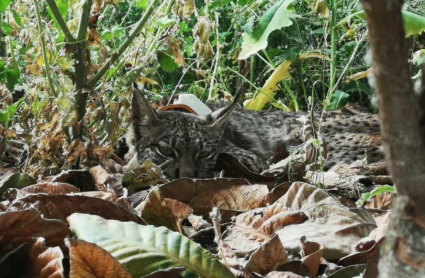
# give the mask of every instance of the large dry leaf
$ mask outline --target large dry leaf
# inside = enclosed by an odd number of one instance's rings
[[[370,209],[375,209],[388,210],[391,206],[394,197],[394,193],[386,192],[385,192],[378,195],[372,196],[366,203],[364,207]]]
[[[180,220],[186,219],[187,218],[193,213],[193,209],[191,207],[184,203],[173,199],[168,199],[168,197],[165,201],[167,205],[170,209],[173,214]]]
[[[254,250],[274,236],[276,232],[288,225],[304,223],[308,219],[305,214],[299,211],[294,211],[278,203],[264,208],[255,209],[237,216],[232,226],[228,228],[224,238],[225,242],[227,243],[234,249],[245,251]]]
[[[123,193],[123,187],[120,180],[103,168],[102,166],[98,165],[98,166],[90,168],[89,172],[90,172],[97,187],[105,187],[109,189],[114,191],[117,196],[121,196]]]
[[[66,222],[66,218],[70,215],[77,212],[98,215],[107,219],[114,219],[122,221],[132,221],[140,224],[144,224],[144,221],[136,215],[123,207],[102,199],[82,196],[35,194],[16,200],[9,206],[8,211],[14,211],[29,208],[36,208],[45,218],[56,219]]]
[[[11,202],[16,199],[21,198],[27,195],[37,193],[59,194],[63,194],[74,193],[80,192],[81,191],[72,185],[66,183],[54,182],[43,182],[45,183],[40,183],[28,186],[24,188],[20,189],[13,188],[8,190],[3,196]]]
[[[139,225],[133,222],[122,222],[114,220],[107,220],[95,215],[83,214],[76,213],[68,217],[68,222],[72,230],[76,237],[96,244],[112,254],[130,273],[134,277],[139,277],[150,274],[157,270],[174,267],[185,267],[187,271],[194,275],[204,277],[230,278],[234,277],[227,268],[214,258],[212,254],[202,248],[194,242],[176,232],[172,232],[164,227],[156,227],[149,225]]]
[[[371,259],[375,252],[379,252],[379,248],[383,242],[384,238],[382,238],[367,250],[360,252],[356,252],[347,256],[342,258],[338,261],[338,265],[348,266],[351,265],[364,264],[368,262],[370,258]]]
[[[65,239],[66,244],[70,250],[70,276],[74,278],[98,277],[107,278],[113,278],[118,277],[128,278],[132,277],[122,265],[109,253],[100,247],[98,245],[81,240],[71,239]]]
[[[309,276],[312,277],[316,277],[318,273],[319,267],[321,260],[324,247],[319,244],[315,242],[307,241],[305,237],[301,237],[300,242],[301,240],[301,246],[302,250],[301,252],[302,258],[301,260],[305,266],[306,266],[309,272]]]
[[[64,257],[62,250],[58,247],[45,248],[44,243],[44,238],[37,238],[32,246],[29,251],[30,255],[30,259],[31,265],[30,267],[31,277],[46,278],[60,278],[64,277],[63,273],[64,269],[62,262],[62,260]]]
[[[41,237],[45,238],[46,242],[49,246],[55,246],[63,244],[63,238],[70,234],[70,230],[66,224],[57,220],[51,220],[43,219],[38,211],[34,209],[29,209],[27,210],[13,211],[0,213],[0,251],[12,250],[11,244],[21,244],[29,241],[35,237]]]
[[[147,223],[156,226],[164,226],[168,228],[173,231],[176,231],[182,234],[185,234],[181,225],[178,219],[172,212],[168,206],[161,193],[158,187],[156,187],[152,190],[151,190],[144,202],[141,203],[136,209],[136,210]]]
[[[195,197],[204,192],[217,190],[228,187],[238,185],[245,185],[249,183],[244,179],[230,179],[226,178],[204,179],[199,179],[181,178],[165,184],[160,187],[163,198],[169,198],[177,200],[181,202],[188,203]]]
[[[286,262],[288,258],[288,256],[282,245],[281,241],[277,235],[275,235],[269,240],[252,253],[246,265],[246,269],[251,272],[256,272],[262,274],[266,274],[274,270],[279,266]]]
[[[189,204],[193,209],[195,213],[206,217],[213,207],[217,207],[223,216],[225,215],[227,211],[240,212],[244,212],[256,208],[262,207],[269,203],[269,188],[265,185],[257,185],[245,185],[233,186],[225,188],[206,191],[193,198]]]
[[[291,225],[277,232],[283,243],[286,250],[293,252],[300,252],[299,240],[302,236],[306,236],[307,240],[316,242],[324,246],[324,258],[331,260],[335,260],[347,255],[351,252],[351,246],[364,237],[368,235],[376,226],[375,222],[371,216],[364,210],[351,210],[341,205],[339,201],[329,195],[324,191],[308,184],[298,182],[293,184],[287,193],[276,202],[278,202],[294,210],[300,210],[308,216],[309,220],[300,225]]]

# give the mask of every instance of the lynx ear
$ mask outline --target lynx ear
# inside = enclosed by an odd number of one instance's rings
[[[132,108],[132,117],[137,134],[137,126],[150,126],[158,124],[160,121],[155,110],[151,106],[149,102],[141,91],[139,90],[133,85]]]
[[[244,83],[238,90],[235,95],[232,104],[229,105],[213,112],[208,116],[209,121],[212,122],[211,127],[214,128],[220,128],[224,127],[225,124],[229,118],[232,112],[235,108],[237,104],[239,97],[241,94],[241,92],[246,90],[246,87],[247,83]]]

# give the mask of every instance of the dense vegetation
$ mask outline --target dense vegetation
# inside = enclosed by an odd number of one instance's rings
[[[124,135],[129,116],[129,84],[135,81],[149,90],[153,100],[175,93],[190,92],[203,100],[232,95],[243,82],[249,82],[250,87],[246,95],[245,107],[251,109],[267,109],[273,106],[286,111],[303,110],[310,104],[319,109],[338,109],[350,100],[369,107],[373,93],[366,78],[369,68],[365,59],[368,37],[364,17],[357,1],[251,1],[247,0],[231,1],[150,1],[150,7],[146,0],[98,1],[71,1],[61,0],[31,1],[7,0],[0,3],[1,26],[0,63],[1,99],[0,130],[1,138],[0,147],[3,164],[20,162],[6,148],[6,141],[24,137],[28,146],[26,160],[21,162],[26,171],[35,175],[57,173],[60,168],[71,168],[78,164],[95,165],[108,158],[117,146],[118,138]],[[417,79],[420,63],[423,59],[423,36],[409,36],[422,31],[423,19],[406,13],[413,76]],[[425,7],[421,1],[409,1],[405,8],[418,14],[424,13]]]

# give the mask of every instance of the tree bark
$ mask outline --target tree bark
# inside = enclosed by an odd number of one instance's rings
[[[385,241],[380,250],[380,258],[378,266],[379,277],[425,277],[425,130],[424,107],[419,105],[422,101],[422,97],[415,96],[410,77],[401,12],[403,1],[399,0],[362,0],[370,36],[370,47],[372,55],[373,71],[378,101],[382,138],[387,165],[396,185],[397,196],[391,210],[390,220]]]

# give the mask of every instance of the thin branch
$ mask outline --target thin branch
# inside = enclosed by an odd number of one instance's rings
[[[77,36],[77,41],[82,42],[80,41],[84,41],[87,33],[87,30],[90,13],[91,10],[92,0],[86,0],[83,4],[82,8],[82,12],[80,20],[79,25]]]
[[[57,96],[55,91],[54,88],[52,80],[50,75],[50,71],[49,62],[47,58],[45,42],[44,37],[44,33],[41,20],[40,11],[38,5],[37,0],[34,0],[34,4],[36,13],[37,21],[39,32],[40,41],[42,53],[43,62],[45,67],[46,75],[48,82],[50,90],[53,96]]]
[[[109,69],[112,64],[122,55],[127,48],[133,41],[140,32],[153,12],[154,8],[157,4],[158,0],[153,0],[148,7],[142,17],[139,21],[136,26],[132,31],[128,38],[122,43],[116,52],[111,55],[111,56],[105,64],[97,73],[88,84],[88,88],[93,88],[95,85],[103,76]]]
[[[74,42],[76,41],[74,37],[70,31],[69,30],[59,11],[57,6],[54,0],[46,0],[46,1],[50,8],[54,17],[64,34],[68,42]]]

